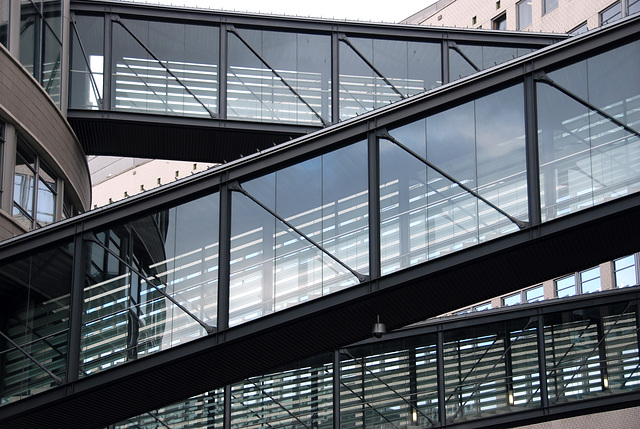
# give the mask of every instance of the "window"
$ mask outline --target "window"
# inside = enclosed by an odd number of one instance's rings
[[[31,229],[54,222],[57,191],[56,179],[50,170],[28,146],[20,137],[18,143],[14,176],[14,198],[13,216],[15,220],[26,228]]]
[[[525,299],[526,302],[529,303],[544,300],[544,289],[543,285],[539,285],[532,288],[528,289],[524,291]]]
[[[482,304],[477,305],[472,308],[472,311],[476,312],[479,311],[490,310],[492,307],[491,302],[487,302]]]
[[[620,288],[637,285],[637,275],[635,259],[635,255],[630,255],[623,258],[614,261],[615,287]]]
[[[558,4],[558,0],[543,0],[543,14],[545,14],[557,8]]]
[[[513,294],[503,297],[502,302],[503,306],[510,306],[520,304],[522,303],[522,295],[520,292]]]
[[[568,32],[568,34],[573,35],[578,35],[588,31],[588,26],[586,21],[585,21],[573,29]]]
[[[0,43],[6,47],[8,47],[9,21],[10,17],[10,0],[0,0]]]
[[[518,26],[518,30],[522,30],[528,26],[532,23],[532,0],[521,0],[517,5]]]
[[[500,9],[501,5],[501,1],[499,0],[497,1],[496,2],[496,10]]]
[[[476,25],[477,23],[477,16],[473,16],[472,19],[472,25]]]
[[[629,0],[628,3],[628,11],[627,15],[632,15],[632,14],[640,12],[640,0]]]
[[[590,269],[564,277],[556,280],[556,294],[558,298],[566,297],[581,294],[596,292],[601,290],[600,271],[600,267],[595,267]]]
[[[3,185],[2,176],[3,178],[2,172],[2,168],[4,164],[3,159],[4,161],[4,154],[5,132],[5,126],[4,122],[0,121],[0,200],[3,190]]]
[[[617,2],[611,6],[600,13],[600,21],[601,25],[605,25],[621,18],[622,14],[621,3]]]
[[[572,275],[556,280],[556,293],[558,298],[572,296],[576,295],[575,275]]]
[[[496,18],[492,21],[492,29],[497,30],[506,30],[506,13],[505,13]]]

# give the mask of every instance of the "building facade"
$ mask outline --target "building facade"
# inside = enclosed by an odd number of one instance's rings
[[[553,32],[573,34],[579,34],[640,11],[640,2],[636,0],[501,0],[495,1],[473,0],[439,0],[439,1],[407,18],[403,23],[436,26],[543,32]]]
[[[62,19],[64,7],[61,1],[23,3],[4,0],[0,4],[0,129],[0,239],[5,239],[74,215],[90,208],[90,179],[84,152],[73,130],[65,118],[61,85],[63,69]]]
[[[582,36],[570,38],[503,31],[456,30],[267,17],[79,0],[69,5],[70,58],[67,115],[84,147],[125,151],[136,140],[136,150],[195,153],[202,148],[188,139],[219,143],[224,134],[241,156],[207,170],[0,243],[0,424],[4,427],[250,427],[343,428],[519,426],[590,415],[624,422],[634,418],[640,398],[640,296],[636,288],[640,229],[639,117],[640,75],[640,17],[629,16]],[[490,300],[501,296],[502,309],[420,321]],[[309,127],[310,133],[279,143],[272,140]],[[194,39],[209,43],[196,63]],[[105,135],[121,138],[104,147]],[[33,73],[15,61],[27,77]]]

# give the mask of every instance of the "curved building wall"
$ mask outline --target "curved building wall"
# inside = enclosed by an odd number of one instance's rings
[[[70,126],[52,99],[27,71],[9,52],[4,46],[0,46],[0,126],[2,130],[1,176],[0,225],[0,239],[5,239],[28,230],[88,209],[90,204],[90,176],[84,152]],[[20,201],[17,194],[28,196],[21,201],[25,212],[31,212],[32,218],[21,216],[16,206]],[[17,156],[18,146],[22,152]]]

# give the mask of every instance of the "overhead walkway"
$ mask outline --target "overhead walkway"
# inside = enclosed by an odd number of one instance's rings
[[[624,290],[530,304],[455,317],[441,318],[343,348],[289,365],[267,374],[249,378],[115,424],[113,428],[200,427],[224,427],[226,401],[230,402],[227,418],[232,427],[366,428],[513,427],[549,420],[637,406],[640,395],[640,375],[638,290]],[[570,420],[565,426],[574,427]]]
[[[510,32],[439,29],[401,25],[386,25],[182,9],[99,1],[75,1],[71,1],[71,67],[68,117],[87,153],[94,154],[216,162],[230,161],[422,92],[512,59],[560,40],[566,36]]]
[[[3,386],[0,424],[4,427],[89,427],[109,424],[271,371],[304,358],[343,347],[366,338],[378,314],[390,330],[637,251],[640,228],[639,158],[640,82],[628,77],[640,75],[640,18],[632,17],[435,89],[345,121],[289,143],[226,164],[186,180],[0,243],[0,277]]]

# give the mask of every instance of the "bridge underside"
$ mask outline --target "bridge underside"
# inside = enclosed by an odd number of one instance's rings
[[[414,267],[257,320],[91,376],[0,408],[0,420],[5,428],[42,427],[100,427],[254,375],[258,375],[283,365],[351,344],[370,336],[371,325],[378,313],[391,330],[571,271],[577,271],[639,250],[637,239],[640,234],[640,194],[628,197],[467,249],[426,264]]]
[[[72,110],[69,114],[69,121],[77,135],[87,155],[104,155],[134,157],[148,157],[152,153],[154,158],[216,163],[222,163],[243,157],[317,130],[319,128],[269,123],[256,123],[207,119],[166,117],[157,117],[145,114],[106,112],[81,112],[75,115]]]

